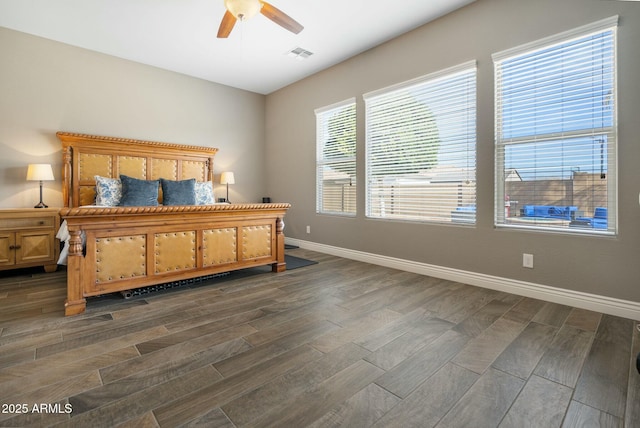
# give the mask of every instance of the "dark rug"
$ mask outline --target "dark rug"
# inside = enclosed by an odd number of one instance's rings
[[[285,254],[286,269],[289,270],[295,269],[315,264],[319,263],[318,262],[294,256],[287,255]]]

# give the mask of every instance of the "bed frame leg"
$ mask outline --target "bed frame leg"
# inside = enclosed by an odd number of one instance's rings
[[[284,221],[280,218],[276,218],[276,241],[277,263],[272,264],[272,272],[284,272],[286,269],[286,265],[284,252],[285,246],[285,237],[283,232],[284,226]]]
[[[69,299],[65,299],[65,316],[77,315],[85,312],[86,308],[86,300],[84,298],[78,301],[69,301]]]
[[[81,235],[81,231],[77,230],[70,230],[69,249],[67,272],[67,298],[65,301],[65,316],[76,315],[84,312],[86,308],[86,300],[83,295],[82,286],[82,261],[83,255]]]

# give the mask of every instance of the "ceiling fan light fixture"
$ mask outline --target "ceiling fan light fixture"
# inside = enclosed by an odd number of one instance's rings
[[[234,17],[241,21],[244,21],[251,18],[260,12],[262,7],[262,3],[258,0],[224,0],[225,7]]]

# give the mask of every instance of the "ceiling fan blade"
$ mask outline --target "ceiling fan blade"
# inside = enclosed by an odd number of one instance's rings
[[[231,32],[237,20],[233,15],[227,10],[224,15],[222,20],[217,34],[217,38],[227,38]]]
[[[264,16],[286,29],[296,34],[298,34],[304,27],[299,23],[289,16],[280,10],[265,1],[261,1],[262,7],[261,12]]]

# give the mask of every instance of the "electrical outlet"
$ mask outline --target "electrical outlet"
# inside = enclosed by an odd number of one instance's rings
[[[523,253],[523,267],[533,269],[534,265],[533,264],[533,255],[531,254]]]
[[[310,229],[310,225],[307,225],[306,228],[306,233],[309,234],[311,233]]]

